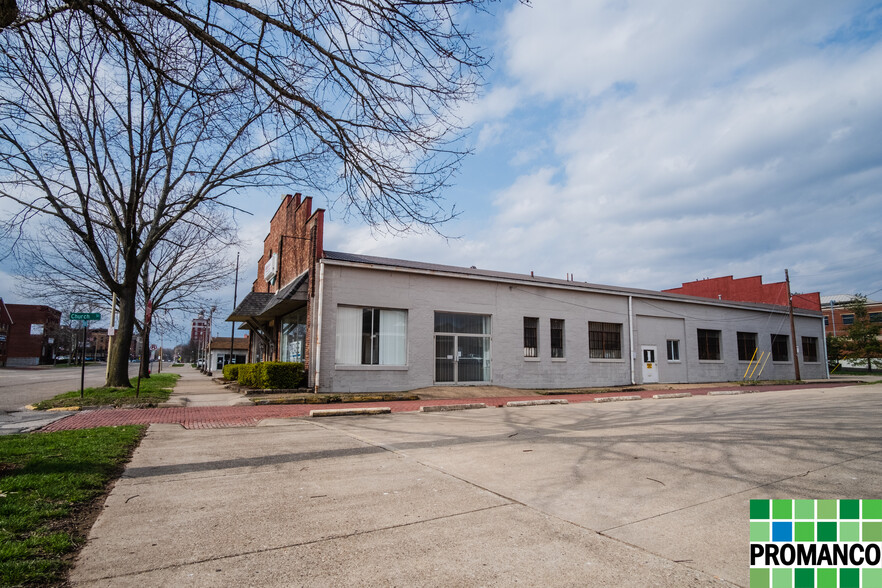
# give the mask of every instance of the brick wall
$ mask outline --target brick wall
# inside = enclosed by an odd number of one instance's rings
[[[313,333],[313,319],[314,299],[317,293],[317,278],[315,270],[317,262],[323,255],[323,209],[312,210],[312,197],[303,197],[299,193],[284,196],[280,205],[270,222],[269,232],[264,241],[264,251],[258,262],[257,277],[253,283],[252,292],[278,292],[305,271],[310,271],[308,287],[307,320],[307,328],[304,354],[306,370],[309,370]],[[278,256],[277,272],[272,284],[263,277],[267,261],[274,255]],[[278,354],[278,324],[274,324],[276,349]]]
[[[48,340],[54,337],[60,323],[60,312],[48,306],[8,304],[7,309],[14,323],[9,329],[7,341],[7,365],[16,366],[37,365],[41,363],[50,363],[52,359],[52,347]],[[32,325],[42,325],[42,334],[31,335]]]
[[[312,197],[302,198],[300,193],[293,195],[286,195],[270,222],[270,230],[264,241],[264,252],[258,262],[258,273],[253,285],[253,292],[277,292],[299,275],[313,267],[316,261],[322,257],[323,247],[323,209],[318,209],[312,213]],[[273,284],[269,284],[264,278],[264,268],[272,255],[279,255],[278,270]],[[314,280],[311,276],[310,291],[314,285]]]
[[[761,303],[787,306],[787,287],[786,282],[779,282],[764,284],[761,276],[754,276],[735,280],[732,276],[726,276],[684,283],[681,287],[663,290],[665,292],[732,301]],[[810,310],[820,310],[820,296],[818,292],[804,294],[792,293],[794,307]]]

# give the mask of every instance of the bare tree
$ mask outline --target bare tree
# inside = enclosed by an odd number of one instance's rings
[[[175,317],[184,313],[191,314],[216,302],[211,295],[232,281],[234,268],[230,252],[232,247],[239,244],[236,227],[226,212],[220,209],[207,207],[189,215],[171,229],[156,246],[142,268],[135,305],[141,312],[134,317],[134,330],[141,335],[141,357],[147,357],[151,326],[144,323],[146,303],[151,300],[153,312],[152,324],[167,333],[177,330]],[[15,252],[20,293],[31,298],[41,299],[61,307],[74,306],[91,310],[112,307],[112,295],[95,270],[94,260],[82,242],[63,225],[55,221],[45,221],[38,225],[39,231],[22,238]],[[105,231],[96,232],[96,241],[100,244],[104,258],[114,259],[117,246],[112,233]],[[149,377],[147,364],[142,366],[142,377]],[[129,347],[121,351],[126,361],[129,356]]]
[[[342,210],[377,226],[395,230],[435,226],[452,215],[439,201],[438,190],[446,184],[463,156],[454,107],[475,93],[479,68],[485,63],[453,18],[461,8],[481,7],[483,0],[398,1],[293,0],[248,4],[235,0],[137,0],[117,1],[24,0],[0,4],[3,47],[0,57],[0,196],[20,206],[7,227],[17,228],[33,216],[53,216],[83,243],[102,282],[119,296],[121,320],[112,355],[121,358],[134,328],[137,283],[152,251],[174,225],[206,202],[227,202],[241,187],[303,185],[325,194],[336,194]],[[103,229],[113,234],[121,250],[121,270],[117,277],[98,239]],[[108,385],[127,385],[126,366],[118,363],[108,370]]]

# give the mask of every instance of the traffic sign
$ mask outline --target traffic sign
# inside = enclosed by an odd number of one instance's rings
[[[70,315],[70,320],[84,320],[88,321],[93,320],[100,320],[101,316],[100,313],[76,313],[72,312]]]

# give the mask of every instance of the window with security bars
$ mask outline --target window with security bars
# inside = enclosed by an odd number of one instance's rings
[[[789,360],[789,336],[783,335],[772,334],[771,337],[772,357],[772,361],[785,362]]]
[[[739,361],[750,361],[753,359],[757,349],[757,333],[738,332],[737,337],[738,357]]]
[[[854,324],[855,315],[853,314],[842,314],[842,324],[845,325],[850,325]]]
[[[551,319],[550,323],[551,335],[551,358],[565,358],[564,339],[564,320],[558,319]]]
[[[534,358],[538,357],[538,318],[524,317],[524,357]]]
[[[818,362],[818,338],[814,337],[802,337],[802,341],[803,357],[805,362]]]
[[[621,343],[622,323],[589,322],[589,357],[597,359],[622,359]]]
[[[699,360],[721,360],[721,331],[717,330],[697,329],[698,349],[698,354]]]

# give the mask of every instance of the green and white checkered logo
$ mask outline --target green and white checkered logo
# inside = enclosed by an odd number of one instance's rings
[[[882,499],[864,500],[786,500],[750,500],[750,587],[755,588],[882,588]]]

